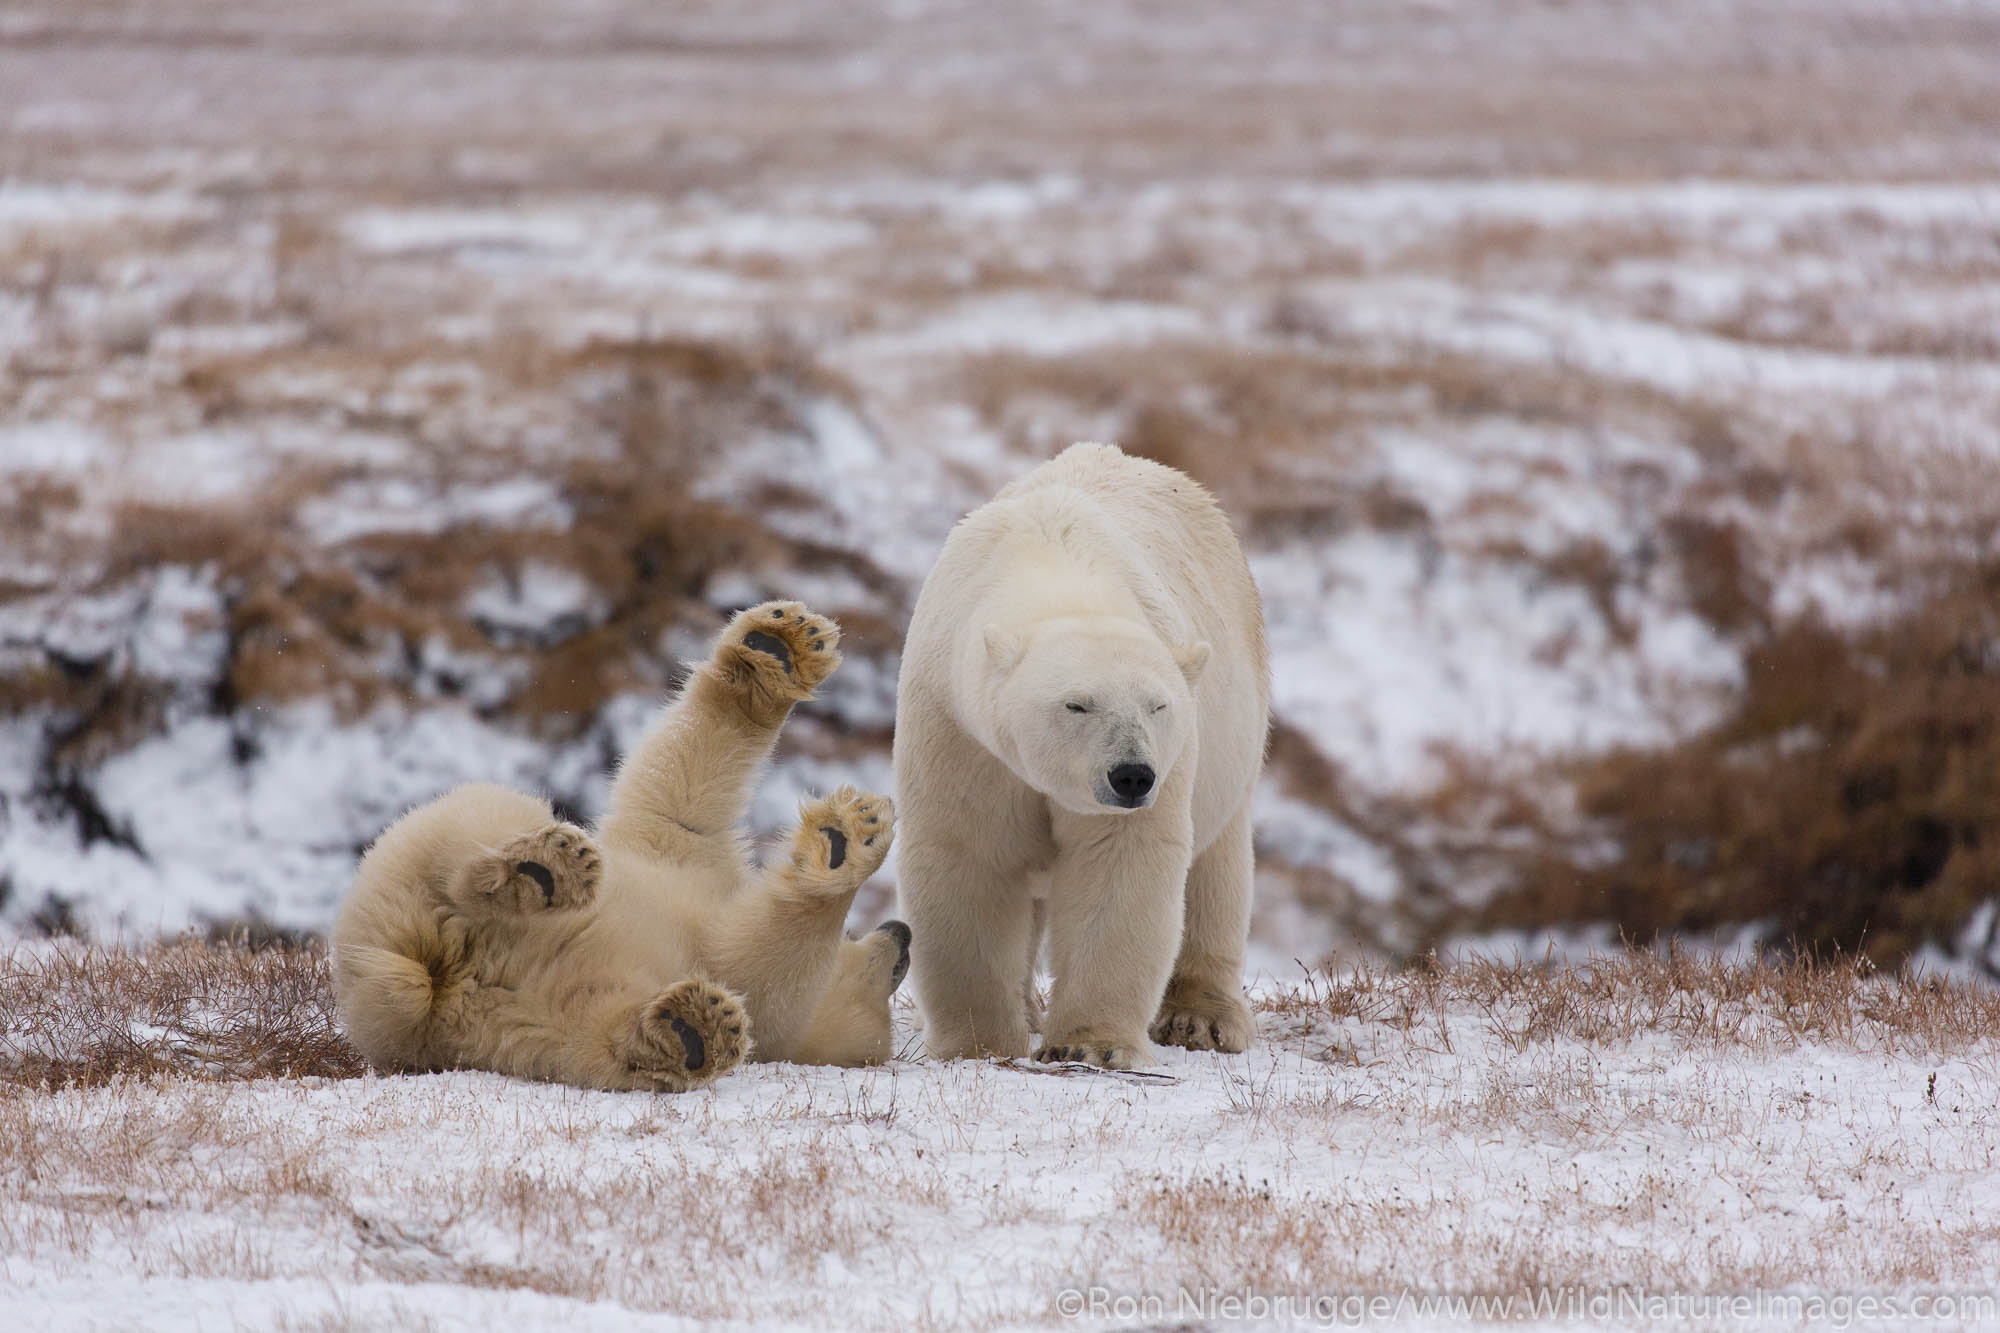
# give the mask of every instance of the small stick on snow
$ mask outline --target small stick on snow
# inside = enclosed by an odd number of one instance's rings
[[[1181,1080],[1176,1076],[1141,1070],[1123,1070],[1107,1069],[1081,1062],[1027,1062],[1014,1058],[995,1061],[997,1067],[1028,1073],[1069,1077],[1081,1075],[1106,1076],[1143,1084],[1178,1084]]]

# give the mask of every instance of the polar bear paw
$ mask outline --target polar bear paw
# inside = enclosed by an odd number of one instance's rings
[[[852,893],[882,865],[893,843],[895,823],[894,805],[890,798],[843,785],[827,797],[803,805],[793,845],[793,865],[799,879],[815,893],[831,895]]]
[[[602,876],[603,856],[589,833],[574,824],[558,823],[517,837],[467,866],[457,886],[457,896],[464,905],[504,912],[531,913],[585,907],[594,900]]]
[[[868,937],[866,943],[874,950],[875,972],[882,982],[881,989],[884,996],[893,995],[908,973],[913,932],[905,922],[892,919],[878,926]]]
[[[715,651],[715,662],[726,680],[740,692],[747,711],[760,720],[769,721],[774,712],[779,719],[792,704],[807,699],[841,662],[839,625],[796,602],[768,602],[739,613],[724,631]]]
[[[1099,1036],[1084,1032],[1046,1041],[1033,1058],[1043,1063],[1081,1063],[1107,1069],[1128,1070],[1155,1063],[1155,1054],[1147,1043],[1141,1040],[1111,1036]]]
[[[1254,1019],[1240,989],[1177,977],[1171,981],[1149,1033],[1154,1042],[1197,1050],[1210,1050],[1231,1053],[1244,1052],[1254,1039]]]
[[[683,1091],[706,1084],[739,1065],[750,1050],[749,1020],[737,995],[700,979],[675,984],[640,1007],[635,1015],[622,1054],[634,1086],[666,1091]]]

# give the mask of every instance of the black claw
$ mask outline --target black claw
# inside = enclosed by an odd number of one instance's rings
[[[780,621],[785,620],[786,612],[781,608],[773,609],[772,615],[773,619]]]
[[[751,650],[763,652],[776,658],[789,675],[792,669],[790,649],[781,639],[754,629],[743,637],[743,646]]]
[[[545,905],[552,904],[555,892],[553,877],[550,871],[540,863],[528,859],[517,863],[516,871],[532,879],[540,886]]]
[[[819,830],[828,838],[830,846],[829,868],[838,869],[844,862],[847,851],[847,837],[842,831],[829,827],[823,827]]]

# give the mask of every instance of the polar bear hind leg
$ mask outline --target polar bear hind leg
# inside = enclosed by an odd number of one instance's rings
[[[706,980],[691,978],[639,999],[629,991],[606,994],[596,987],[554,985],[468,987],[437,1011],[435,1021],[453,1033],[454,1063],[525,1077],[609,1090],[685,1091],[707,1084],[741,1064],[751,1046],[740,998]]]
[[[889,1000],[908,971],[911,930],[905,923],[891,920],[859,940],[842,941],[832,979],[813,1014],[812,1021],[792,1058],[801,1063],[850,1066],[883,1063],[895,1055]]]

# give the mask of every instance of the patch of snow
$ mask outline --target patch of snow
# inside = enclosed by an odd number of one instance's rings
[[[1770,603],[1773,613],[1781,620],[1813,615],[1839,629],[1860,629],[1882,621],[1908,608],[1908,600],[1882,585],[1880,571],[1848,552],[1793,560],[1780,567],[1773,580]]]
[[[1259,786],[1254,804],[1258,847],[1291,863],[1326,869],[1346,883],[1363,899],[1381,903],[1392,901],[1402,887],[1401,875],[1391,858],[1376,844],[1322,808],[1279,794],[1270,782]]]
[[[463,611],[488,637],[507,641],[560,642],[599,622],[607,611],[603,597],[573,569],[532,558],[513,570],[491,570],[466,596]]]
[[[819,216],[745,212],[674,225],[653,239],[660,248],[688,260],[711,254],[735,257],[774,255],[790,260],[825,256],[872,242],[876,236],[875,228],[858,219]]]
[[[117,455],[111,444],[101,434],[79,424],[53,420],[0,427],[0,473],[78,473],[110,463]]]
[[[440,493],[410,478],[389,474],[345,483],[301,501],[296,511],[298,521],[324,545],[332,546],[376,533],[438,534],[467,521],[501,525],[561,528],[572,521],[573,510],[552,484],[529,476],[485,484],[460,483]]]
[[[1213,332],[1200,314],[1180,306],[1129,301],[1081,301],[1021,293],[969,298],[947,313],[908,329],[864,338],[854,352],[875,358],[1013,352],[1055,357],[1118,344],[1139,344],[1168,339],[1199,339]]]
[[[442,209],[366,210],[344,217],[340,229],[349,243],[366,252],[387,254],[446,248],[477,247],[514,248],[525,250],[574,250],[584,247],[592,236],[588,218],[578,214],[548,211],[534,212],[494,209]]]
[[[1494,754],[1536,755],[1666,740],[1707,719],[1703,696],[1720,697],[1741,679],[1738,653],[1693,613],[1643,607],[1635,644],[1621,645],[1584,589],[1554,584],[1495,563],[1469,560],[1423,539],[1366,531],[1312,546],[1297,541],[1250,556],[1266,610],[1278,714],[1306,731],[1357,780],[1376,789],[1422,790],[1446,775],[1437,758],[1443,746]]]
[[[69,183],[50,184],[15,180],[0,180],[0,230],[46,228],[131,222],[150,223],[175,222],[212,213],[215,205],[180,191],[145,193]]]

